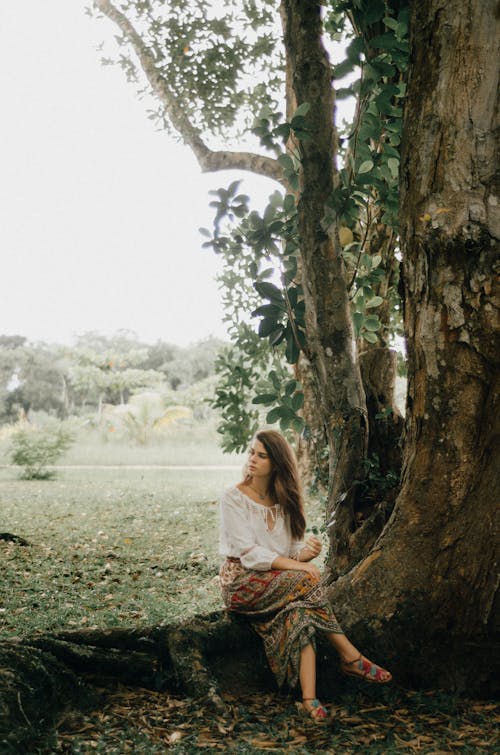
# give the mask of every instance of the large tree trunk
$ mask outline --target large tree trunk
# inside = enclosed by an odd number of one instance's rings
[[[393,655],[397,672],[420,682],[485,691],[494,679],[499,625],[498,579],[494,566],[498,555],[499,449],[499,405],[498,270],[499,209],[495,185],[498,180],[495,134],[498,105],[498,20],[494,2],[443,3],[439,0],[414,2],[411,23],[411,66],[405,115],[402,172],[402,235],[404,255],[405,324],[408,342],[409,382],[402,487],[392,518],[368,558],[331,588],[331,598],[358,639],[376,641],[382,650]]]
[[[335,517],[339,532],[347,532],[353,519],[355,492],[351,481],[361,478],[368,439],[368,428],[365,399],[355,349],[345,271],[338,234],[330,235],[322,228],[326,200],[333,191],[335,173],[335,136],[333,120],[334,103],[330,64],[321,41],[320,3],[305,3],[298,0],[285,0],[283,4],[286,16],[285,31],[285,45],[292,72],[293,87],[298,105],[309,102],[308,125],[312,137],[300,143],[302,169],[298,210],[299,237],[304,295],[306,308],[307,353],[314,376],[317,401],[324,419],[329,448],[329,479],[328,506],[330,514]]]

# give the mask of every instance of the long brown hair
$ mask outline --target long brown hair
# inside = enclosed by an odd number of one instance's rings
[[[262,443],[270,459],[272,468],[268,494],[274,502],[281,506],[289,525],[292,536],[297,540],[301,540],[304,534],[306,526],[304,511],[302,492],[296,457],[291,447],[284,437],[279,432],[272,430],[263,430],[256,433],[255,439]]]

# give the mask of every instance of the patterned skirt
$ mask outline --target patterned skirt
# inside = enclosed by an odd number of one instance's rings
[[[316,649],[315,638],[316,629],[327,633],[343,633],[327,600],[319,580],[305,571],[291,570],[273,570],[261,571],[245,569],[239,561],[227,559],[222,565],[220,571],[220,582],[223,599],[228,610],[244,615],[258,634],[263,638],[266,657],[280,687],[286,681],[291,688],[295,687],[299,679],[300,654],[303,647],[310,644]]]

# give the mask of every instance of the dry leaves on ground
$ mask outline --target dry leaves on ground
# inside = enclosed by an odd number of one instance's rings
[[[494,752],[499,750],[498,727],[500,720],[500,705],[495,703],[453,699],[441,693],[418,693],[395,689],[384,694],[384,700],[374,700],[374,695],[366,692],[344,692],[330,707],[332,719],[327,726],[320,727],[298,716],[293,699],[277,694],[226,699],[231,713],[227,718],[217,717],[198,701],[149,690],[120,687],[113,689],[101,689],[102,708],[86,715],[70,714],[59,722],[56,742],[51,752],[70,754],[100,752],[108,755],[126,753],[159,753],[163,752],[194,753],[209,749],[231,753],[281,752],[286,753],[382,753],[426,753],[434,755],[457,752]]]

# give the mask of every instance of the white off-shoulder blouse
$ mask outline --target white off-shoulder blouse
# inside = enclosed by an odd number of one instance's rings
[[[296,559],[305,542],[295,540],[292,536],[280,506],[266,507],[254,501],[233,485],[224,492],[220,499],[220,545],[219,552],[221,556],[240,559],[243,566],[248,569],[269,570],[277,555]]]

